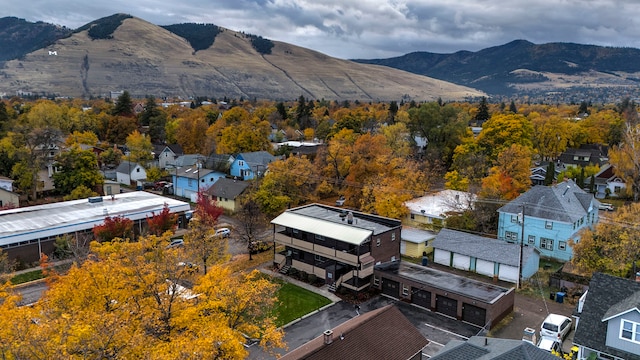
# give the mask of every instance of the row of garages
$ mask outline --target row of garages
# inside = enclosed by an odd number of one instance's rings
[[[514,289],[508,289],[440,271],[435,269],[404,262],[394,262],[396,263],[377,265],[374,274],[374,286],[381,290],[383,294],[393,298],[400,299],[456,319],[489,329],[512,311],[515,297]]]

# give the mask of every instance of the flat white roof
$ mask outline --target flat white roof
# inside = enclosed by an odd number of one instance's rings
[[[368,230],[356,227],[352,225],[343,224],[302,215],[290,211],[286,211],[281,214],[271,221],[271,223],[278,225],[296,229],[334,239],[354,245],[360,245],[372,236],[374,230]]]
[[[103,224],[105,216],[124,216],[132,220],[139,220],[161,211],[165,203],[168,205],[171,213],[186,211],[190,210],[190,205],[185,202],[142,191],[117,194],[113,197],[109,196],[102,197],[103,201],[91,203],[87,199],[75,200],[28,207],[24,207],[0,211],[0,245],[8,245],[31,240],[91,229],[96,225]]]
[[[449,212],[462,212],[470,208],[476,200],[476,195],[465,192],[453,190],[444,190],[437,193],[410,200],[404,203],[411,213],[418,214],[422,214],[430,217],[444,219]]]

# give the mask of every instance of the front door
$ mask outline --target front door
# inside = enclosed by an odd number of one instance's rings
[[[325,283],[329,285],[333,284],[335,281],[336,274],[336,270],[335,265],[330,265],[332,266],[328,266],[325,270],[326,272]]]

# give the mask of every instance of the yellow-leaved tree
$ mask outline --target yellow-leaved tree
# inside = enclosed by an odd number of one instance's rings
[[[169,238],[150,236],[140,238],[137,243],[116,239],[110,242],[92,244],[93,255],[80,266],[73,266],[66,275],[55,276],[40,301],[32,306],[18,307],[16,297],[7,288],[0,288],[0,352],[5,359],[240,359],[248,356],[244,345],[247,337],[259,339],[259,343],[267,352],[282,346],[282,331],[275,327],[272,313],[278,286],[256,272],[235,274],[221,265],[215,266],[205,275],[186,270],[181,264],[184,255],[181,248],[166,248]],[[191,283],[193,288],[185,287]]]

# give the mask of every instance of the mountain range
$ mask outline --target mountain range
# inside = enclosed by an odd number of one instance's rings
[[[407,101],[459,100],[483,96],[482,92],[466,87],[396,69],[333,58],[312,50],[210,25],[196,24],[183,24],[161,27],[125,14],[116,14],[95,21],[75,30],[70,30],[54,41],[33,51],[31,46],[21,45],[24,53],[13,59],[6,59],[0,71],[0,94],[49,95],[79,97],[92,97],[107,96],[111,91],[126,90],[134,97],[149,95],[160,97],[179,96],[185,98],[196,96],[215,98],[290,100],[302,96],[311,99],[375,101],[403,100]],[[13,32],[0,28],[1,44],[7,45],[7,38],[15,40],[18,29],[14,27]],[[35,28],[36,24],[24,23],[24,27]],[[29,34],[28,30],[22,29],[21,34]],[[29,35],[22,42],[29,42]]]
[[[534,44],[523,39],[474,52],[462,51],[450,54],[416,52],[393,58],[344,60],[333,58],[312,50],[208,24],[182,24],[158,26],[125,14],[115,14],[89,23],[75,30],[41,22],[33,23],[13,17],[0,18],[0,95],[26,94],[83,97],[107,96],[110,91],[127,90],[134,96],[166,96],[289,100],[302,96],[315,99],[375,101],[402,100],[430,101],[439,98],[446,100],[463,100],[481,96],[500,97],[521,97],[575,101],[599,97],[604,101],[637,94],[640,78],[640,50],[565,43]]]

